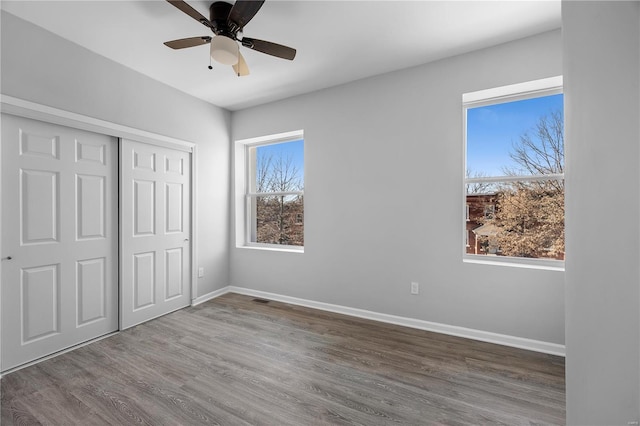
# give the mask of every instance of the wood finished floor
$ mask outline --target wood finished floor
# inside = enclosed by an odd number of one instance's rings
[[[217,299],[160,318],[6,376],[1,381],[1,426],[38,424],[49,425],[190,425],[209,424],[232,425],[314,425],[331,424],[366,425],[565,424],[564,358],[370,321],[276,302],[261,304],[244,295],[228,294]]]

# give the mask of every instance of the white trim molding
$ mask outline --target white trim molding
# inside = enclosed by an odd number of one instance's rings
[[[485,331],[405,317],[381,313],[355,308],[304,299],[235,286],[228,286],[207,295],[206,301],[229,293],[234,293],[277,301],[356,317],[428,331],[512,347],[553,355],[564,357],[566,352],[564,345]]]
[[[220,289],[213,291],[201,296],[192,299],[192,303],[191,306],[196,306],[203,303],[221,296],[230,292],[229,289],[229,285]]]
[[[110,122],[84,115],[44,105],[2,94],[0,96],[1,112],[32,119],[79,129],[137,141],[163,147],[191,152],[195,144],[193,143],[158,134]]]
[[[527,98],[553,94],[562,92],[563,84],[563,76],[554,76],[551,77],[503,86],[491,88],[462,94],[462,98],[463,104],[473,105],[474,107],[480,104],[490,104],[499,103],[503,101],[513,101],[522,98]]]
[[[258,145],[266,143],[275,143],[292,140],[304,137],[304,130],[296,130],[294,131],[286,132],[270,135],[249,138],[237,140],[235,142],[243,146],[247,146]]]

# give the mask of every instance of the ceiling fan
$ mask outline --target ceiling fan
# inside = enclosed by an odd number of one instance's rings
[[[265,0],[237,0],[233,5],[224,1],[216,1],[210,5],[210,19],[208,19],[182,0],[166,0],[183,12],[207,27],[214,33],[213,37],[207,36],[193,37],[169,41],[163,44],[173,49],[179,49],[197,46],[210,43],[211,58],[220,63],[227,65],[232,65],[235,72],[238,76],[244,76],[249,74],[248,67],[239,49],[238,41],[244,47],[280,58],[293,60],[296,54],[296,50],[286,46],[263,40],[245,37],[238,38],[238,33],[243,33],[244,26],[252,19],[262,6]]]

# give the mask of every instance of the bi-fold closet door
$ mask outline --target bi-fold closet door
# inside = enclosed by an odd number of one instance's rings
[[[126,328],[190,304],[190,198],[190,153],[123,140],[119,142],[117,138],[14,116],[2,114],[2,282],[0,288],[1,329],[0,371],[4,371],[117,330]]]

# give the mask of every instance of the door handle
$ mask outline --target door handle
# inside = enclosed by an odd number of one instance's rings
[[[12,257],[10,256],[6,256],[8,257],[5,257],[1,259],[0,260],[12,260]]]
[[[183,240],[185,241],[183,242],[187,242],[190,240],[187,238]]]

